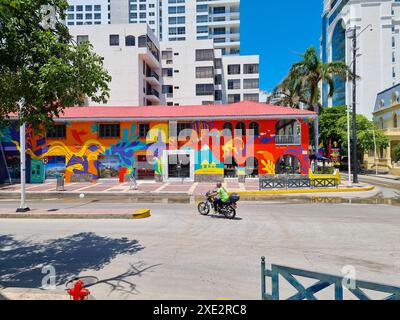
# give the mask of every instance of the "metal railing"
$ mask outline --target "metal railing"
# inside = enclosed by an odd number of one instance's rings
[[[275,144],[278,145],[300,145],[301,143],[301,136],[299,135],[276,135],[275,138]]]
[[[344,290],[347,290],[355,298],[361,300],[372,300],[377,299],[370,295],[374,292],[381,296],[386,293],[388,295],[382,300],[400,300],[400,288],[394,286],[346,278],[334,275],[315,272],[294,268],[277,265],[272,265],[270,270],[266,268],[265,257],[261,257],[261,300],[318,300],[315,294],[332,286],[332,297],[335,300],[344,300]],[[280,285],[280,278],[285,280],[298,292],[284,299],[281,298]],[[303,285],[297,277],[317,280],[310,286]],[[271,278],[271,290],[269,294],[267,291],[267,286],[266,277]],[[368,289],[368,294],[364,291]]]

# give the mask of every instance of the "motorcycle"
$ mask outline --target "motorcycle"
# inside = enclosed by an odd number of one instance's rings
[[[206,196],[206,201],[198,203],[198,210],[200,214],[205,216],[209,214],[212,208],[216,212],[223,215],[229,219],[234,219],[236,215],[237,203],[240,199],[240,195],[234,194],[230,195],[228,202],[224,203],[220,206],[216,206],[214,199],[215,190],[211,190],[206,193],[205,198]]]

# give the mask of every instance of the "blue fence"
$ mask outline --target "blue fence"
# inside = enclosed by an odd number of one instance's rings
[[[373,291],[377,293],[387,294],[383,300],[400,300],[400,288],[393,286],[375,283],[364,281],[354,280],[354,284],[350,287],[345,286],[346,281],[343,277],[288,267],[276,265],[272,265],[270,269],[266,269],[264,256],[261,259],[261,300],[280,300],[280,285],[279,280],[281,276],[298,292],[284,300],[318,300],[315,294],[331,286],[334,291],[334,300],[344,300],[343,293],[346,288],[357,300],[373,300],[373,298],[367,295],[363,290]],[[310,286],[306,287],[297,280],[295,276],[316,280],[316,282]],[[271,293],[267,293],[266,277],[271,278]]]

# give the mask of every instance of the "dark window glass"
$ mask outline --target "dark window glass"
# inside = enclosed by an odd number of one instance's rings
[[[242,122],[238,122],[236,126],[236,128],[235,133],[238,135],[242,135],[243,137],[246,133],[246,128],[244,123]]]
[[[125,39],[125,45],[128,46],[135,46],[135,37],[133,36],[127,36]]]
[[[257,136],[259,135],[259,124],[255,122],[251,122],[253,123],[250,123],[249,129],[252,130],[254,130],[254,135]]]
[[[120,136],[120,124],[100,124],[99,127],[99,137],[102,138],[119,138]]]
[[[109,38],[109,42],[110,46],[119,46],[119,35],[110,35]]]
[[[142,138],[146,138],[149,131],[149,124],[139,124],[139,137]]]
[[[55,126],[49,129],[46,134],[47,138],[66,138],[66,125],[55,125]]]

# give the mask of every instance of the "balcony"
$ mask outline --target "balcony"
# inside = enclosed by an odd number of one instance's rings
[[[150,71],[146,73],[146,81],[152,85],[156,86],[160,85],[159,78],[160,78],[158,74],[153,71]]]
[[[148,88],[146,94],[146,99],[154,103],[160,103],[159,92],[157,90],[150,88]]]
[[[275,144],[278,146],[301,145],[301,136],[299,135],[276,135],[275,138]]]

